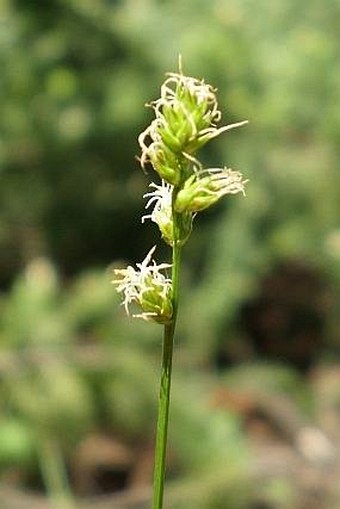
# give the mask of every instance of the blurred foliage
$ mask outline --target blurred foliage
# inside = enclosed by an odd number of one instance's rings
[[[67,454],[93,429],[106,429],[132,445],[153,436],[157,386],[160,328],[126,320],[104,270],[108,265],[141,260],[157,235],[152,224],[140,226],[144,193],[149,182],[133,158],[139,151],[136,139],[151,115],[143,104],[157,97],[165,71],[176,71],[179,52],[183,58],[184,72],[203,79],[217,87],[224,123],[249,119],[249,127],[227,134],[201,154],[209,167],[225,163],[250,178],[246,199],[233,198],[200,217],[184,256],[183,295],[178,332],[178,386],[174,393],[173,441],[177,453],[178,471],[189,475],[202,465],[213,471],[213,462],[227,454],[237,474],[243,471],[246,449],[236,415],[213,410],[207,404],[211,379],[207,374],[221,345],[233,345],[241,336],[235,324],[241,304],[259,293],[261,279],[283,260],[298,260],[317,269],[338,293],[340,284],[340,179],[338,170],[340,125],[338,43],[340,5],[338,1],[248,0],[139,0],[1,0],[0,60],[2,72],[0,84],[0,284],[3,291],[0,302],[0,418],[0,466],[17,465],[25,475],[27,465],[36,465],[40,430],[52,434]],[[340,326],[333,300],[325,317],[328,343],[337,348]],[[290,390],[281,372],[274,369],[268,378]],[[210,500],[194,507],[220,507]],[[159,247],[160,258],[167,248]]]
[[[142,323],[136,322],[131,328],[110,287],[106,272],[93,272],[79,277],[66,289],[61,289],[59,276],[45,259],[33,261],[16,282],[6,302],[0,325],[0,333],[3,340],[0,349],[0,429],[3,439],[0,449],[0,474],[5,475],[9,468],[19,467],[21,483],[28,484],[30,471],[42,470],[43,476],[45,465],[41,461],[48,437],[63,450],[66,461],[70,463],[87,435],[99,431],[110,434],[125,444],[146,444],[153,438],[158,388],[159,328]],[[221,467],[227,455],[231,463],[222,471],[226,474],[230,470],[236,478],[243,473],[247,453],[236,415],[225,410],[214,409],[211,401],[212,382],[194,374],[181,375],[182,367],[179,371],[174,393],[173,419],[177,423],[170,439],[174,457],[171,468],[186,476],[193,476],[195,472],[201,476]],[[50,334],[42,334],[50,321]],[[55,334],[54,323],[58,323],[58,334]],[[133,340],[128,339],[133,333]]]

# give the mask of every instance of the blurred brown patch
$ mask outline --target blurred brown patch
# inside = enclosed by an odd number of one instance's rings
[[[317,270],[299,261],[291,261],[283,263],[277,267],[262,280],[257,298],[245,304],[240,314],[239,324],[241,329],[245,332],[255,351],[258,355],[265,359],[287,362],[302,371],[308,370],[325,342],[324,337],[326,319],[332,300],[330,288],[325,279]]]

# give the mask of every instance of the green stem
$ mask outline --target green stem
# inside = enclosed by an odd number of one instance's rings
[[[181,249],[180,243],[175,241],[172,254],[172,278],[173,300],[173,317],[171,323],[164,326],[164,330],[162,360],[160,389],[157,428],[155,458],[154,479],[153,492],[153,509],[162,509],[163,505],[163,498],[165,475],[166,454],[169,412],[171,381],[174,335],[178,308],[179,286],[179,277]],[[176,230],[175,221],[174,219],[174,230]]]

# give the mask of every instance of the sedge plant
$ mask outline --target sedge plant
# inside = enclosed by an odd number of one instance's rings
[[[151,123],[141,134],[138,139],[141,150],[140,162],[143,169],[149,164],[158,176],[158,183],[150,182],[150,192],[145,194],[147,214],[142,217],[142,222],[148,219],[157,224],[162,238],[169,246],[172,252],[171,262],[157,264],[153,257],[157,246],[152,247],[142,262],[123,269],[115,269],[113,283],[122,297],[122,302],[127,313],[139,318],[162,325],[164,329],[157,428],[156,435],[153,495],[153,509],[162,509],[165,475],[166,454],[174,336],[179,303],[179,285],[182,248],[191,234],[195,215],[213,205],[223,197],[230,194],[245,193],[245,181],[241,173],[227,168],[204,168],[197,157],[197,152],[206,144],[223,133],[248,122],[244,121],[220,127],[216,126],[221,117],[216,98],[216,90],[202,80],[183,75],[180,65],[179,73],[169,73],[160,89],[160,98],[150,104],[154,112],[154,118]]]

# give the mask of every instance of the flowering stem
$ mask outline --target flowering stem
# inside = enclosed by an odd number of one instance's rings
[[[153,509],[162,509],[163,505],[163,498],[166,464],[166,455],[169,412],[172,366],[174,335],[178,308],[179,286],[180,259],[181,255],[181,246],[179,242],[174,241],[172,253],[172,288],[173,314],[172,321],[164,326],[162,361],[158,413],[155,455],[154,477],[153,494]],[[174,233],[177,229],[177,220],[178,215],[174,211]]]
[[[193,220],[196,214],[212,205],[225,195],[244,192],[244,181],[241,174],[226,168],[216,168],[204,169],[194,154],[205,144],[223,132],[246,123],[242,122],[219,128],[215,125],[220,119],[221,114],[218,107],[214,89],[202,80],[184,76],[179,62],[179,74],[170,73],[161,88],[161,98],[151,103],[155,113],[155,118],[139,137],[138,141],[142,151],[140,161],[143,169],[149,162],[162,181],[160,185],[151,182],[150,187],[154,189],[143,196],[149,198],[146,209],[153,205],[153,211],[142,218],[142,222],[148,218],[157,224],[164,241],[172,247],[172,275],[171,279],[161,272],[171,266],[167,263],[157,264],[152,258],[155,247],[150,250],[142,263],[136,264],[138,270],[130,266],[125,269],[114,269],[116,278],[112,281],[117,287],[117,291],[125,296],[123,303],[128,314],[130,305],[136,305],[142,312],[133,316],[164,324],[164,332],[156,440],[153,497],[153,509],[162,509],[164,488],[171,382],[173,348],[179,296],[179,281],[181,250],[191,233]]]

